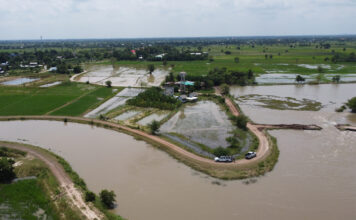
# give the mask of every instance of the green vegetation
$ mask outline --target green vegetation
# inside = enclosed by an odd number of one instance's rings
[[[247,126],[248,118],[244,115],[240,115],[238,116],[233,116],[232,121],[233,119],[234,124],[239,128],[246,131],[247,130]]]
[[[94,202],[96,200],[96,196],[93,192],[89,191],[86,191],[85,194],[85,201],[88,202]]]
[[[147,66],[147,70],[148,70],[151,75],[153,71],[154,73],[155,68],[154,64],[148,64]]]
[[[256,95],[251,95],[241,96],[237,99],[241,102],[243,102],[247,103],[251,101],[257,105],[265,108],[281,110],[289,110],[310,111],[319,111],[322,107],[322,103],[319,102],[314,100],[306,99],[302,99],[300,100],[295,98],[289,97],[282,97],[270,95]]]
[[[157,87],[154,87],[147,89],[134,98],[127,101],[126,104],[141,107],[149,107],[161,109],[166,110],[173,110],[177,108],[181,105],[180,101],[172,97],[164,95],[162,89]]]
[[[54,211],[50,200],[43,189],[41,184],[39,180],[33,179],[31,180],[25,180],[17,182],[12,184],[0,185],[0,204],[2,207],[0,210],[0,216],[5,219],[59,219],[59,215]]]
[[[99,195],[100,195],[100,198],[102,202],[107,208],[112,209],[114,208],[115,204],[114,202],[116,201],[115,198],[116,196],[114,192],[113,191],[103,190],[102,190]]]
[[[64,115],[79,115],[85,112],[89,108],[93,107],[102,101],[98,99],[106,99],[107,97],[112,95],[111,89],[104,88],[91,85],[66,82],[58,86],[46,88],[32,87],[26,87],[0,86],[0,116],[13,115],[41,115],[45,114]]]
[[[35,176],[35,179],[22,180],[11,184],[0,184],[0,204],[3,208],[0,209],[0,216],[11,219],[82,219],[82,217],[79,213],[79,210],[74,210],[68,202],[66,197],[61,196],[60,191],[60,187],[56,179],[43,162],[37,159],[27,159],[24,152],[7,148],[1,148],[3,152],[12,157],[17,161],[22,163],[14,169],[17,177],[21,177]]]
[[[354,97],[349,100],[348,101],[346,104],[346,106],[350,108],[352,112],[356,113],[356,97]]]
[[[0,183],[3,182],[9,182],[14,179],[16,175],[14,171],[13,164],[15,163],[14,160],[13,160],[9,158],[3,157],[4,158],[0,158]]]
[[[157,134],[155,133],[159,130],[160,126],[160,123],[158,121],[154,120],[153,122],[149,124],[150,130],[152,135],[153,134]]]
[[[103,87],[98,87],[97,89],[83,96],[82,96],[77,100],[63,107],[52,113],[50,114],[53,115],[74,116],[79,116],[91,109],[93,109],[101,103],[108,98],[109,98],[114,94],[112,89]]]
[[[109,88],[111,88],[112,84],[113,83],[109,80],[105,82],[105,85]]]

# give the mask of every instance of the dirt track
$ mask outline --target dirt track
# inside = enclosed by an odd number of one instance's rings
[[[267,157],[269,150],[270,152],[271,147],[266,134],[256,125],[249,122],[247,124],[247,128],[253,133],[255,134],[259,141],[259,147],[258,145],[257,155],[254,159],[250,160],[241,160],[246,163],[251,162],[255,160],[261,160]],[[234,103],[230,99],[226,97],[225,100],[226,105],[229,107],[231,113],[235,116],[239,116],[239,112],[237,108]]]
[[[267,152],[268,152],[269,148],[268,140],[265,134],[252,125],[247,125],[250,130],[257,135],[260,141],[260,147],[263,147],[257,151],[259,155],[255,158],[251,160],[246,160],[244,159],[236,161],[233,163],[217,163],[213,160],[202,157],[188,151],[176,145],[157,136],[149,134],[140,130],[134,129],[111,122],[94,119],[85,118],[79,117],[51,116],[0,116],[0,120],[6,121],[7,120],[52,120],[63,121],[66,119],[70,122],[74,122],[90,124],[96,124],[107,128],[116,129],[122,130],[130,133],[136,135],[146,138],[172,150],[184,156],[194,160],[212,165],[219,166],[233,166],[247,164],[264,157]],[[237,111],[236,109],[233,111]]]
[[[6,146],[4,147],[12,148],[27,152],[28,154],[33,156],[43,161],[49,168],[58,181],[61,187],[70,200],[73,205],[88,219],[102,219],[102,215],[96,210],[90,207],[85,203],[83,199],[82,194],[74,185],[74,184],[70,178],[63,169],[63,167],[59,164],[55,158],[45,153],[38,150],[33,149],[19,143],[12,143],[0,142],[1,146]]]

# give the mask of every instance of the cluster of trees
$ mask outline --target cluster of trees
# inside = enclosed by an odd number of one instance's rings
[[[250,70],[247,72],[229,71],[225,68],[215,68],[215,69],[209,72],[208,75],[204,76],[200,76],[188,75],[186,76],[186,80],[193,81],[195,82],[194,88],[198,90],[202,88],[210,89],[214,86],[218,86],[223,84],[232,85],[240,85],[242,86],[255,83],[255,78],[254,73]]]
[[[180,106],[181,102],[177,99],[176,98],[164,95],[162,89],[157,87],[152,87],[147,89],[134,98],[129,100],[126,102],[128,105],[132,105],[140,107],[149,107],[162,109],[167,110],[172,110]]]
[[[53,49],[49,50],[35,50],[34,51],[12,52],[0,52],[0,63],[8,62],[8,65],[4,67],[5,70],[16,69],[22,69],[21,65],[27,65],[31,62],[36,62],[40,65],[47,66],[48,68],[53,67],[57,67],[57,73],[69,73],[71,69],[75,73],[79,73],[83,71],[79,64],[82,62],[90,60],[90,57],[88,52],[81,51],[76,53],[72,51],[67,50],[59,51]],[[38,71],[41,68],[36,67],[34,68],[30,68],[34,71]]]
[[[114,191],[110,191],[105,189],[101,191],[99,195],[101,201],[104,205],[105,207],[109,209],[113,209],[115,207],[115,203],[116,199],[115,200],[116,194],[115,195]],[[85,194],[85,201],[88,202],[93,202],[96,200],[96,196],[93,192],[89,191],[88,190]]]
[[[348,54],[342,53],[336,53],[331,59],[331,61],[335,63],[340,62],[356,62],[356,54],[352,52],[353,53]]]

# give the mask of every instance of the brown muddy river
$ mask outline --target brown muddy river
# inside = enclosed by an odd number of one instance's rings
[[[311,219],[356,219],[356,132],[340,132],[332,126],[337,122],[355,123],[355,116],[348,113],[338,114],[328,110],[317,112],[283,111],[271,110],[247,105],[242,108],[252,119],[259,122],[278,123],[296,122],[305,123],[315,123],[323,127],[323,131],[271,131],[270,133],[277,138],[280,151],[280,158],[274,170],[262,177],[241,181],[225,181],[217,180],[195,171],[172,158],[164,152],[142,141],[136,140],[130,136],[109,130],[79,124],[43,121],[24,121],[0,122],[0,139],[28,143],[46,148],[64,157],[87,183],[90,190],[97,192],[104,188],[112,189],[116,192],[119,205],[115,211],[127,219],[185,219],[189,220],[204,219]]]

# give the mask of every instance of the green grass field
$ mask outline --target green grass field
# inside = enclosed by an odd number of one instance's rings
[[[8,219],[58,219],[57,215],[53,211],[50,205],[50,199],[46,195],[38,181],[39,180],[34,179],[30,180],[26,180],[11,184],[0,185],[0,203],[2,207],[0,210],[0,214],[1,218]]]
[[[112,90],[105,88],[91,85],[76,83],[64,83],[61,85],[49,88],[27,87],[0,86],[0,115],[43,115],[57,109],[59,111],[55,114],[79,115],[84,112],[89,108],[101,102],[100,98],[104,99],[112,95]],[[75,101],[62,109],[60,107],[73,101]],[[80,97],[82,97],[78,100],[75,100]]]
[[[106,99],[111,96],[114,95],[113,89],[104,87],[99,87],[101,88],[98,88],[92,92],[84,96],[72,103],[50,114],[53,115],[77,116],[82,115],[82,114],[90,109],[92,109],[97,106],[101,103]]]
[[[349,44],[343,45],[331,44],[331,49],[326,49],[316,48],[317,44],[312,44],[309,46],[297,46],[292,48],[287,45],[267,45],[263,46],[259,45],[252,46],[244,45],[237,49],[237,45],[215,45],[203,47],[203,52],[208,52],[213,61],[208,60],[198,61],[168,61],[167,66],[163,66],[161,62],[135,61],[117,61],[114,65],[121,66],[129,66],[137,68],[146,68],[148,64],[152,63],[158,68],[168,68],[173,65],[172,70],[175,74],[184,71],[191,75],[205,75],[211,70],[215,68],[221,68],[225,67],[230,70],[247,72],[250,68],[255,73],[259,74],[272,72],[273,73],[283,73],[312,74],[319,73],[317,69],[307,68],[299,65],[307,64],[316,66],[321,65],[327,65],[331,68],[324,68],[323,73],[334,73],[341,74],[356,73],[356,63],[335,63],[323,60],[327,57],[331,59],[334,53],[347,53],[356,52],[356,44]],[[98,63],[110,65],[112,61],[103,61]],[[234,58],[239,57],[239,63],[235,63]],[[231,54],[227,55],[224,53],[229,50]],[[266,53],[268,56],[267,60],[265,57]],[[346,51],[342,50],[346,47]],[[272,58],[268,57],[272,54]],[[192,50],[198,48],[191,48]]]

